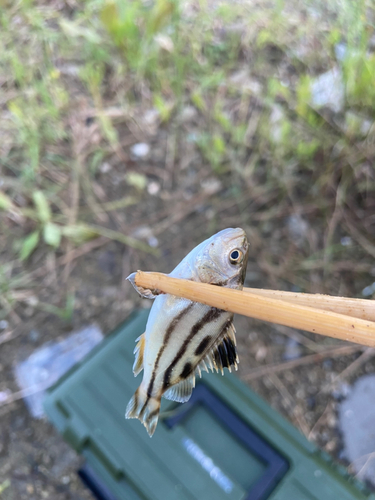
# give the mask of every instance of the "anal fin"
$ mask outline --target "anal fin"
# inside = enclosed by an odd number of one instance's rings
[[[217,373],[220,370],[223,375],[225,366],[231,372],[232,366],[237,371],[239,361],[236,346],[235,329],[231,320],[226,326],[223,332],[219,337],[215,344],[210,348],[198,365],[197,371],[200,376],[200,371],[205,369],[207,372],[207,365],[212,371],[216,370]]]
[[[143,361],[145,342],[145,333],[144,333],[136,339],[137,344],[136,345],[135,350],[134,348],[135,360],[133,366],[133,370],[134,376],[136,376],[142,371],[143,367]]]
[[[190,398],[193,390],[195,386],[195,375],[193,374],[187,378],[176,384],[170,387],[163,395],[164,398],[173,401],[182,403],[187,402]]]

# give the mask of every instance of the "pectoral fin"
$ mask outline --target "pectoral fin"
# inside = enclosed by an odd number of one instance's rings
[[[201,377],[201,371],[208,371],[209,370],[218,372],[220,370],[223,375],[224,373],[223,368],[227,367],[230,372],[231,372],[232,365],[236,371],[237,370],[239,361],[236,346],[235,329],[231,321],[226,327],[223,334],[219,338],[215,344],[211,347],[197,366],[197,372]]]
[[[129,280],[132,285],[139,294],[140,295],[144,298],[153,299],[155,299],[159,294],[156,290],[152,290],[146,289],[135,284],[135,277],[137,273],[133,273],[125,279]]]
[[[134,376],[136,376],[142,371],[143,367],[143,362],[145,343],[145,333],[144,333],[136,339],[137,344],[136,345],[135,350],[134,348],[135,360],[133,366],[133,370]]]

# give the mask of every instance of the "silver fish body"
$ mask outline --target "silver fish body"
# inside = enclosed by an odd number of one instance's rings
[[[138,418],[145,426],[150,436],[154,433],[158,420],[161,397],[180,402],[187,402],[195,385],[195,375],[210,369],[223,372],[224,367],[237,369],[238,359],[236,349],[235,332],[232,322],[233,314],[219,309],[168,294],[161,294],[156,297],[149,316],[145,332],[138,340],[135,350],[135,361],[133,369],[135,375],[144,370],[142,383],[128,404],[126,418]],[[169,275],[169,276],[238,289],[242,289],[245,275],[248,253],[248,242],[243,229],[224,229],[193,249]],[[134,285],[134,274],[128,278],[140,294],[150,298],[155,297],[149,292]]]

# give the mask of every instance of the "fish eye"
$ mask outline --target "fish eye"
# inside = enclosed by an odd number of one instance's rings
[[[238,264],[242,259],[242,255],[243,255],[242,251],[238,249],[233,249],[230,254],[229,259],[232,264]]]

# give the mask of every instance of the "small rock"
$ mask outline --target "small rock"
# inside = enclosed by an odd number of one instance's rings
[[[291,338],[287,341],[285,350],[283,356],[283,360],[289,361],[295,359],[300,358],[302,353],[300,345],[295,339]]]
[[[331,359],[327,359],[323,361],[322,365],[324,369],[328,371],[332,369],[333,364]]]
[[[248,69],[242,69],[230,75],[229,81],[232,86],[238,88],[242,91],[246,91],[251,94],[258,96],[262,93],[262,85],[256,80],[250,76]]]
[[[189,122],[193,120],[197,115],[197,111],[195,107],[191,106],[185,106],[182,110],[180,116],[180,120],[183,122]]]
[[[248,334],[248,338],[249,342],[253,342],[257,340],[258,338],[258,333],[256,331],[252,331]]]
[[[187,142],[196,143],[197,143],[200,137],[198,133],[194,132],[191,132],[187,134],[186,138]]]
[[[96,308],[97,307],[99,307],[101,302],[100,301],[100,300],[97,296],[93,295],[91,295],[88,299],[88,303]]]
[[[352,238],[349,236],[345,236],[340,239],[340,241],[341,245],[345,247],[353,245],[352,244]]]
[[[216,178],[209,178],[202,181],[201,180],[201,185],[204,192],[208,194],[214,194],[221,190],[222,188],[222,183]]]
[[[348,397],[351,391],[351,386],[346,382],[342,382],[342,383],[333,389],[331,394],[335,399],[340,400],[344,398]]]
[[[372,283],[372,284],[366,287],[362,290],[362,294],[364,297],[368,297],[372,296],[375,292],[375,282]]]
[[[148,110],[147,110],[144,115],[144,120],[147,124],[147,125],[151,126],[156,124],[159,118],[159,112],[157,109],[153,108]]]
[[[375,374],[362,376],[354,385],[350,394],[341,404],[339,408],[339,421],[344,443],[344,453],[346,458],[351,462],[351,466],[357,474],[357,477],[362,480],[368,479],[375,486],[375,462],[374,458],[375,454]]]
[[[7,389],[3,391],[0,391],[0,404],[5,402],[10,397],[11,393],[12,392],[8,389]]]
[[[166,51],[170,53],[172,53],[174,49],[174,44],[172,40],[168,35],[163,34],[159,34],[154,37],[155,42],[159,45],[159,47]]]
[[[159,183],[155,181],[150,181],[147,186],[147,190],[149,194],[154,196],[155,195],[159,192],[161,187]]]
[[[78,77],[80,73],[81,69],[81,66],[73,64],[64,64],[59,66],[58,65],[58,70],[59,70],[61,74],[68,76]]]
[[[8,328],[9,326],[9,322],[6,320],[1,320],[0,323],[0,330],[3,330]]]
[[[38,341],[40,337],[40,332],[35,329],[32,329],[29,333],[28,338],[29,336],[30,341],[34,343]]]
[[[148,226],[140,226],[132,232],[131,236],[135,238],[144,239],[146,240],[148,244],[152,247],[156,247],[160,244],[158,240],[154,235],[151,228]]]
[[[90,352],[103,338],[103,336],[99,328],[94,324],[83,328],[67,337],[58,341],[51,341],[45,344],[31,354],[28,358],[14,366],[14,371],[17,382],[21,390],[25,391],[25,400],[33,417],[40,418],[44,415],[43,405],[43,401],[45,394],[45,390],[54,383],[68,370]],[[24,427],[24,422],[15,418],[14,425],[14,429],[18,429]],[[4,390],[3,398],[8,395]],[[29,392],[32,387],[33,391]],[[38,387],[38,391],[34,390]]]
[[[159,244],[159,242],[157,238],[153,236],[151,236],[147,241],[150,246],[154,248],[156,248]]]
[[[335,451],[336,447],[336,442],[335,440],[331,440],[326,444],[325,449],[328,453],[331,453]]]
[[[293,242],[300,248],[308,237],[309,225],[299,214],[294,214],[287,218],[287,225],[289,234]]]
[[[148,226],[142,225],[132,231],[131,236],[138,239],[147,239],[154,236],[151,228]]]
[[[341,72],[338,68],[333,68],[333,69],[321,75],[315,79],[311,86],[311,102],[312,106],[318,109],[325,107],[330,109],[334,112],[337,113],[343,110],[345,99],[345,89]]]
[[[33,494],[34,492],[34,486],[32,484],[28,483],[26,487],[27,493],[29,494]]]
[[[331,428],[335,428],[337,423],[337,419],[335,414],[333,413],[331,413],[327,418],[327,426]]]
[[[270,117],[270,124],[269,135],[271,139],[274,143],[281,143],[283,139],[283,124],[285,121],[285,114],[281,106],[277,105],[273,105]]]
[[[373,121],[365,117],[351,111],[347,111],[345,114],[345,121],[344,128],[346,133],[351,136],[357,136],[366,137],[370,131],[373,125]]]
[[[29,306],[34,307],[39,303],[38,297],[33,295],[29,297],[27,297],[26,302]]]
[[[334,48],[335,55],[337,60],[341,62],[346,58],[348,50],[347,45],[344,43],[340,42],[335,45]]]
[[[99,168],[100,172],[103,173],[108,173],[112,168],[112,167],[108,162],[104,162]]]
[[[257,349],[255,356],[256,361],[260,362],[264,360],[266,358],[267,354],[267,347],[262,345]]]
[[[145,158],[149,154],[150,148],[150,146],[146,143],[138,143],[134,145],[130,148],[130,149],[132,156],[136,159],[141,159]]]

